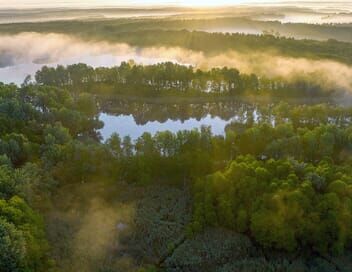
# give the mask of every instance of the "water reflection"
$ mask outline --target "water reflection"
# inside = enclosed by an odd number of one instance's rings
[[[278,99],[265,100],[255,99],[226,98],[222,100],[204,101],[201,98],[184,100],[176,102],[178,98],[134,98],[130,97],[118,98],[103,98],[99,97],[99,103],[101,111],[99,118],[105,125],[100,131],[104,140],[110,137],[112,133],[117,132],[121,137],[128,136],[135,140],[145,132],[153,134],[159,131],[163,131],[168,130],[175,133],[181,130],[185,130],[198,129],[202,126],[210,126],[214,135],[223,135],[226,129],[240,124],[249,125],[256,123],[268,123],[275,125],[287,119],[289,113],[292,123],[297,126],[304,125],[311,125],[316,126],[320,124],[327,123],[344,127],[350,126],[352,121],[350,107],[350,103],[345,105],[336,100],[302,99],[285,99],[285,103],[279,104],[282,100]],[[314,105],[317,107],[311,107],[305,108],[304,105]],[[342,107],[336,108],[337,104]]]
[[[238,100],[197,103],[151,103],[136,101],[122,100],[106,100],[101,102],[102,113],[100,115],[100,120],[104,122],[104,127],[99,131],[105,141],[114,131],[123,137],[128,135],[134,140],[146,132],[154,134],[158,131],[163,131],[168,130],[174,133],[181,130],[188,130],[198,128],[202,126],[210,126],[214,135],[220,135],[224,134],[226,126],[232,122],[245,122],[249,118],[255,121],[265,117],[265,109],[269,110],[272,104],[266,104],[264,109],[259,109],[259,105],[255,103],[246,102]]]
[[[212,132],[216,135],[220,135],[224,133],[225,128],[227,124],[231,123],[231,120],[224,120],[219,117],[213,117],[209,114],[202,118],[201,119],[191,118],[187,120],[174,120],[168,119],[164,122],[156,121],[150,121],[143,124],[138,124],[135,118],[131,115],[112,115],[105,113],[101,113],[99,119],[103,121],[105,125],[100,131],[101,134],[104,140],[108,139],[112,134],[116,132],[122,137],[126,136],[130,136],[134,140],[141,136],[144,132],[148,132],[153,135],[159,131],[164,131],[168,130],[175,133],[181,130],[190,130],[195,128],[199,129],[203,126],[209,126],[212,128]]]
[[[156,121],[163,123],[169,120],[179,120],[183,122],[189,119],[193,118],[200,121],[209,115],[211,118],[218,117],[223,120],[228,121],[232,119],[236,116],[246,116],[246,113],[255,111],[260,105],[255,102],[246,101],[238,99],[234,100],[228,99],[224,101],[202,102],[199,97],[198,102],[193,101],[176,103],[168,102],[158,103],[158,99],[150,99],[150,101],[134,101],[130,99],[112,99],[100,101],[100,104],[102,111],[111,115],[132,115],[137,125],[144,125],[149,122]],[[268,109],[272,107],[270,103],[260,103]]]

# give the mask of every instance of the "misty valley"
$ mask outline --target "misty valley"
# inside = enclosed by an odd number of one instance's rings
[[[60,8],[0,8],[0,272],[227,272],[352,271],[352,7],[348,2],[271,3],[207,7],[191,6],[169,7],[159,6]]]

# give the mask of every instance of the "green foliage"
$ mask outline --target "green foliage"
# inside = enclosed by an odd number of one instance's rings
[[[95,68],[82,64],[76,64],[65,67],[60,65],[55,68],[49,68],[45,66],[36,73],[37,84],[71,88],[73,92],[80,92],[76,101],[78,110],[88,115],[94,115],[96,112],[96,104],[93,97],[85,91],[87,90],[95,94],[105,95],[109,94],[126,95],[134,95],[152,97],[169,95],[180,96],[197,96],[216,97],[221,95],[226,96],[254,94],[266,95],[298,97],[305,96],[327,96],[331,94],[332,90],[322,85],[318,85],[308,78],[301,78],[294,81],[288,81],[282,78],[277,78],[271,79],[263,77],[259,77],[254,74],[241,74],[237,69],[224,67],[225,68],[213,68],[208,71],[199,70],[192,67],[167,62],[151,65],[138,65],[133,62],[122,62],[120,66],[109,68]]]
[[[190,221],[189,196],[184,191],[170,187],[153,187],[148,188],[144,193],[144,197],[138,200],[134,223],[136,230],[134,235],[131,240],[128,236],[126,242],[133,245],[134,255],[137,260],[145,259],[155,262],[164,258],[173,252],[179,243],[183,241],[185,227]]]
[[[161,90],[186,96],[195,94],[204,87],[204,82],[211,78],[211,89],[214,94],[225,92],[232,94],[250,89],[258,91],[261,81],[254,76],[243,75],[233,69],[213,69],[207,72],[195,71],[189,67],[167,63],[157,65],[145,66],[123,63],[120,67],[109,69],[94,69],[82,64],[66,67],[44,68],[36,75],[40,85],[27,84],[20,88],[10,85],[0,85],[0,271],[48,271],[50,265],[42,220],[35,210],[47,200],[55,188],[66,184],[90,182],[95,180],[124,181],[141,185],[155,185],[151,191],[145,190],[145,196],[137,201],[134,226],[137,233],[127,242],[135,244],[131,253],[138,261],[154,263],[163,260],[168,267],[180,271],[190,267],[199,271],[215,261],[219,266],[210,267],[221,271],[266,270],[284,270],[292,265],[285,262],[268,262],[260,256],[253,258],[248,254],[253,248],[244,234],[248,235],[268,251],[274,249],[297,253],[299,249],[326,254],[344,254],[351,243],[352,208],[351,204],[352,188],[351,150],[352,146],[350,109],[323,104],[312,106],[296,106],[283,103],[268,106],[238,107],[238,122],[228,126],[224,136],[214,136],[209,127],[188,131],[171,132],[145,133],[133,142],[130,137],[121,138],[116,134],[101,144],[98,131],[102,124],[98,120],[99,104],[95,99],[94,85],[97,78],[103,83],[117,85],[116,93],[129,92],[131,87],[148,95],[160,95]],[[187,107],[180,107],[183,118],[187,117]],[[204,113],[201,106],[194,106],[200,117]],[[151,116],[143,107],[134,110]],[[192,190],[192,204],[187,191]],[[233,262],[233,258],[242,258],[241,262]],[[243,234],[237,234],[223,228],[233,230]],[[322,269],[330,266],[322,262]],[[168,184],[179,188],[163,187]],[[192,206],[193,218],[189,215]],[[69,91],[61,87],[68,86]]]
[[[310,246],[321,253],[342,253],[350,242],[351,233],[350,229],[352,221],[351,192],[348,188],[352,185],[350,177],[343,182],[339,178],[342,174],[342,168],[323,161],[319,165],[303,164],[303,170],[295,160],[275,160],[261,161],[247,155],[246,157],[239,157],[233,161],[223,173],[217,173],[200,180],[195,184],[194,191],[195,206],[193,224],[199,229],[198,225],[205,226],[212,226],[221,225],[245,233],[249,232],[263,247],[270,248],[283,249],[287,251],[293,251],[301,247]]]
[[[76,104],[77,102],[77,107],[79,111],[88,116],[95,116],[98,112],[98,111],[95,99],[91,94],[85,93],[81,93],[78,98]]]
[[[207,229],[203,233],[195,235],[192,239],[188,239],[178,246],[171,256],[167,258],[164,265],[167,271],[213,271],[232,260],[236,260],[246,258],[255,252],[255,249],[248,238],[246,236],[238,234],[222,229]]]
[[[0,165],[0,197],[8,199],[9,198],[17,193],[18,193],[17,182],[16,184],[15,174],[13,170],[7,166],[6,165],[2,165],[1,167]]]
[[[138,272],[156,272],[159,270],[153,266],[147,266],[149,267],[139,269]]]
[[[45,271],[44,269],[48,268],[47,257],[48,246],[45,239],[44,226],[41,217],[30,208],[21,198],[15,196],[7,201],[5,200],[0,200],[0,238],[1,242],[0,261],[0,267],[1,271]]]
[[[25,243],[23,235],[14,225],[1,218],[0,221],[0,267],[1,271],[8,272],[12,272],[21,271],[25,265],[25,258],[26,252],[25,247]]]
[[[52,263],[49,258],[49,248],[46,238],[44,223],[41,217],[31,206],[44,208],[48,196],[60,179],[55,179],[55,169],[67,160],[84,162],[78,159],[72,159],[73,154],[67,151],[78,149],[79,145],[76,139],[83,136],[98,137],[95,130],[100,125],[96,120],[96,110],[92,105],[92,96],[81,94],[78,100],[78,111],[74,106],[72,94],[67,91],[51,87],[26,84],[20,89],[13,85],[6,85],[0,84],[0,117],[1,121],[0,132],[0,271],[8,272],[38,272],[51,270]],[[99,144],[95,143],[91,150],[98,155]],[[74,169],[79,169],[83,166],[74,163]],[[75,175],[83,175],[82,171],[76,170]],[[70,171],[61,171],[62,176]],[[77,117],[72,121],[71,116]],[[91,167],[94,162],[89,162]],[[89,159],[91,156],[83,156]]]

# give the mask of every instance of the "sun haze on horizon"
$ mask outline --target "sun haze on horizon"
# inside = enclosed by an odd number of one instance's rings
[[[53,0],[49,2],[49,4],[47,0],[14,0],[10,2],[7,0],[0,0],[0,8],[6,8],[10,7],[15,8],[21,8],[25,7],[29,8],[34,7],[92,7],[106,6],[135,7],[142,6],[140,7],[153,6],[173,6],[196,7],[204,7],[227,6],[243,4],[264,3],[296,2],[301,2],[299,1],[291,1],[269,0],[163,0],[159,1],[155,0],[134,0],[130,1],[124,0]],[[317,2],[313,0],[312,2]]]

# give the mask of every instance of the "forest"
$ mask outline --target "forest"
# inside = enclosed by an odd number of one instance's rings
[[[352,111],[348,108],[326,104],[299,106],[282,102],[261,113],[256,121],[249,115],[241,121],[235,122],[228,126],[224,136],[213,135],[210,127],[204,127],[200,130],[184,131],[174,134],[166,131],[152,135],[147,132],[135,141],[128,137],[121,138],[115,133],[105,143],[100,143],[98,130],[102,125],[97,118],[99,110],[95,95],[84,92],[77,93],[59,87],[31,83],[20,86],[1,84],[1,140],[0,144],[1,156],[1,245],[3,254],[0,260],[1,271],[47,271],[55,265],[48,252],[49,244],[46,238],[43,217],[43,204],[52,201],[50,196],[62,186],[93,182],[98,177],[112,180],[111,185],[121,182],[146,188],[153,186],[165,186],[190,192],[193,210],[185,229],[185,239],[191,239],[206,229],[222,227],[248,236],[264,248],[298,253],[308,249],[322,255],[339,256],[348,253],[351,241],[352,208],[350,201],[352,191],[351,166],[352,133],[351,129]],[[167,259],[166,265],[176,260]]]

